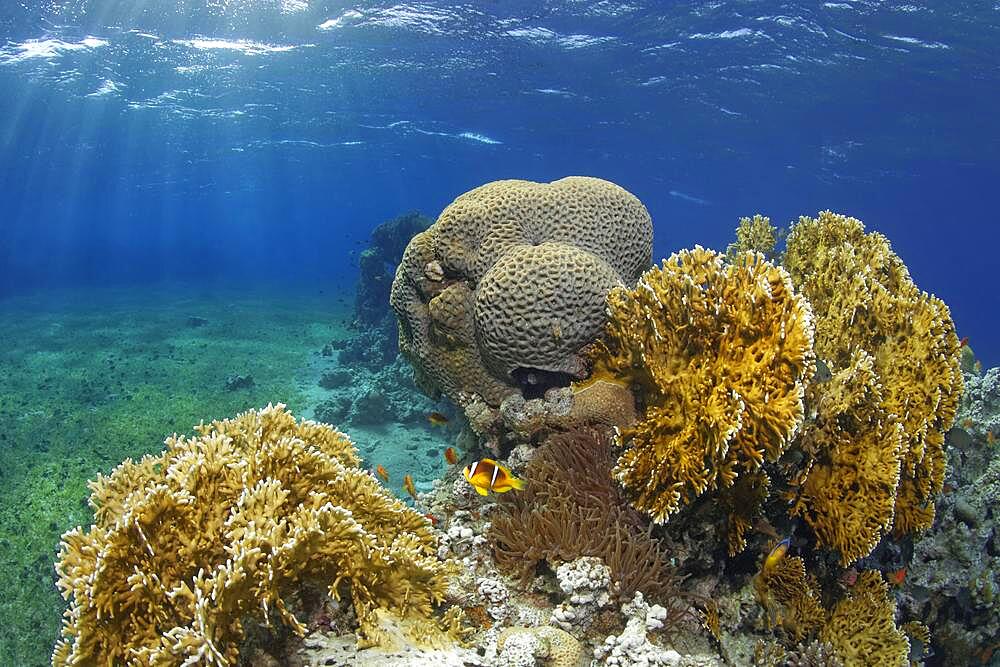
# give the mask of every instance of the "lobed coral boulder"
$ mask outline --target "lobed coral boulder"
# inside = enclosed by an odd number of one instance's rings
[[[788,273],[754,253],[737,254],[731,263],[725,263],[721,254],[700,247],[675,254],[645,274],[634,289],[615,288],[608,297],[609,320],[604,341],[595,346],[592,381],[626,382],[644,399],[645,410],[634,425],[619,430],[619,441],[625,448],[613,470],[634,505],[661,523],[706,490],[731,487],[740,476],[759,471],[765,459],[776,460],[785,450],[804,419],[804,386],[813,373],[811,309],[806,301],[794,292]],[[740,550],[742,538],[734,540]]]
[[[495,408],[508,395],[553,383],[569,384],[561,377],[582,377],[587,370],[580,352],[599,335],[604,324],[604,295],[614,286],[633,282],[651,262],[652,223],[647,210],[636,197],[617,185],[597,178],[569,177],[548,184],[512,179],[489,183],[458,197],[427,231],[417,234],[407,247],[393,283],[390,301],[400,324],[400,349],[416,367],[422,387],[431,394],[443,393],[462,406],[476,395]]]
[[[128,459],[110,474],[91,483],[95,520],[89,531],[77,528],[64,534],[57,564],[58,586],[70,602],[52,664],[235,665],[248,618],[266,624],[279,620],[301,635],[306,628],[289,609],[299,590],[310,585],[326,589],[335,598],[350,597],[363,637],[378,640],[378,613],[386,609],[417,624],[426,637],[433,632],[433,606],[442,600],[452,566],[436,557],[434,533],[426,519],[391,496],[372,476],[357,467],[359,459],[350,439],[327,425],[297,420],[280,404],[196,427],[197,435],[168,437],[165,452],[136,461]]]

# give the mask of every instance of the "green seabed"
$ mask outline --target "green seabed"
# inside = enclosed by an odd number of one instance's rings
[[[129,290],[90,290],[43,292],[0,300],[0,499],[0,665],[47,665],[65,605],[55,589],[53,564],[62,532],[92,522],[86,481],[111,470],[125,458],[161,451],[164,438],[173,432],[188,433],[199,421],[230,417],[244,410],[280,401],[297,413],[308,414],[316,379],[308,363],[329,340],[345,335],[347,306],[329,294],[297,294],[293,292],[215,291],[202,293],[138,288]],[[230,391],[225,388],[227,377],[237,374],[253,376],[254,386]],[[207,320],[199,326],[192,326],[191,317]]]

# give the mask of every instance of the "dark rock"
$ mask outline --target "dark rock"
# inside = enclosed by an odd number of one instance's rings
[[[979,525],[979,519],[976,510],[967,502],[963,499],[959,498],[955,502],[953,510],[956,519],[971,528],[977,528]]]
[[[382,393],[375,391],[368,391],[360,396],[354,403],[351,413],[351,421],[356,424],[363,424],[368,425],[384,423],[393,420],[389,418],[388,410],[389,404],[385,397]]]
[[[319,381],[319,386],[328,389],[337,389],[350,385],[352,378],[352,374],[348,371],[341,369],[335,369],[333,370],[324,371]]]
[[[415,211],[382,223],[372,231],[371,245],[362,252],[359,258],[359,280],[355,303],[355,324],[359,327],[388,327],[394,331],[395,319],[389,307],[389,293],[395,272],[407,244],[414,235],[428,228],[433,221]]]
[[[347,397],[342,396],[329,399],[319,404],[315,410],[315,417],[318,421],[336,426],[345,422],[352,406],[351,400]]]
[[[242,389],[248,389],[254,387],[255,383],[251,375],[247,375],[245,376],[236,374],[227,377],[224,388],[228,391],[234,391]]]

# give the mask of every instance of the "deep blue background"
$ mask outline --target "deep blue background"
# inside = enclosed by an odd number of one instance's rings
[[[654,216],[656,257],[698,243],[723,250],[740,216],[762,212],[782,227],[799,215],[828,208],[858,217],[890,238],[920,287],[945,298],[960,329],[988,365],[1000,363],[1000,295],[996,288],[997,186],[1000,169],[1000,4],[992,2],[739,2],[675,3],[643,1],[604,2],[352,3],[305,0],[72,0],[2,3],[0,23],[0,294],[50,286],[191,281],[198,283],[284,283],[295,289],[346,283],[355,273],[352,254],[377,223],[413,208],[435,217],[457,194],[497,177],[550,180],[574,173],[613,179],[640,197]]]

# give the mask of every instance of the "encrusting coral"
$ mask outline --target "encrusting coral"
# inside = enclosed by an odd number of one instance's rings
[[[807,302],[793,291],[788,274],[756,253],[737,254],[728,264],[720,254],[700,247],[675,254],[644,274],[635,289],[614,288],[608,296],[609,319],[604,340],[594,346],[592,381],[615,381],[630,384],[645,401],[645,411],[634,425],[620,429],[619,441],[625,448],[614,471],[633,504],[661,523],[706,490],[731,487],[739,476],[759,471],[765,459],[774,461],[783,453],[803,421],[805,384],[813,374],[811,311]],[[741,535],[732,541],[742,550]]]
[[[246,618],[268,624],[278,619],[300,635],[305,628],[288,607],[303,585],[327,588],[331,596],[350,595],[363,638],[378,641],[378,615],[388,610],[414,624],[424,638],[445,636],[434,618],[434,605],[442,601],[453,565],[437,559],[434,534],[428,520],[390,495],[372,476],[357,467],[359,459],[349,438],[327,425],[297,420],[280,404],[196,427],[197,435],[168,437],[165,452],[136,461],[128,459],[110,474],[91,483],[95,521],[89,531],[78,528],[64,534],[57,565],[58,585],[69,602],[61,638],[53,652],[53,664],[233,665],[237,660]],[[446,613],[441,625],[456,626]]]
[[[404,253],[393,283],[390,301],[400,323],[400,349],[415,367],[422,387],[431,394],[443,393],[463,407],[475,395],[494,407],[518,389],[544,387],[552,377],[581,376],[585,369],[580,351],[598,336],[604,323],[604,295],[613,286],[633,282],[651,261],[652,225],[648,212],[635,196],[608,181],[586,177],[568,177],[548,184],[512,179],[487,183],[456,198],[428,230],[414,236]]]
[[[811,303],[816,317],[815,352],[838,380],[818,386],[810,402],[816,406],[818,420],[828,425],[803,434],[803,449],[812,455],[809,474],[823,478],[811,484],[806,476],[799,503],[810,506],[800,512],[821,537],[838,530],[829,524],[844,521],[842,506],[869,507],[868,513],[879,512],[876,518],[855,514],[854,536],[842,543],[823,541],[824,546],[840,548],[843,564],[870,551],[890,522],[897,537],[929,528],[934,518],[934,500],[941,490],[945,469],[944,435],[953,421],[962,389],[959,343],[948,308],[940,299],[919,290],[884,235],[866,232],[861,221],[824,210],[815,218],[801,217],[788,236],[784,263],[795,285]],[[891,511],[886,508],[886,494],[898,457],[899,473]],[[839,478],[842,492],[822,497],[810,491]],[[847,407],[842,397],[828,398],[829,392],[866,396]],[[901,428],[899,445],[894,429]],[[875,402],[876,412],[864,404]]]

